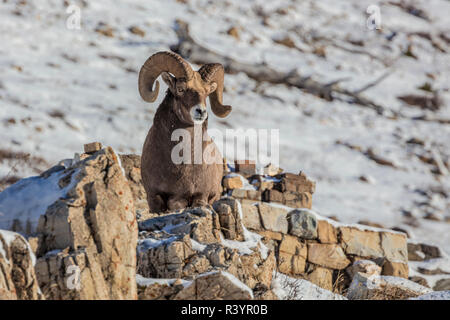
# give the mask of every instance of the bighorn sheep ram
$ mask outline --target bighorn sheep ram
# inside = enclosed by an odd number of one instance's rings
[[[209,97],[212,111],[217,116],[223,118],[231,112],[232,106],[222,104],[222,98],[224,78],[224,70],[222,64],[205,64],[197,71],[193,71],[190,65],[178,55],[170,52],[158,52],[150,57],[141,68],[139,75],[139,91],[143,100],[150,103],[156,100],[159,90],[159,81],[153,86],[160,74],[168,87],[166,95],[156,112],[153,124],[148,133],[143,147],[141,161],[141,171],[143,182],[147,195],[147,199],[151,212],[158,212],[181,209],[191,206],[199,206],[211,204],[220,197],[222,189],[221,183],[223,172],[223,159],[217,147],[207,134],[207,121],[206,98]],[[202,150],[209,148],[216,159],[212,162],[205,161],[202,154],[201,163],[174,163],[171,156],[173,148],[179,143],[171,139],[173,131],[177,129],[184,129],[190,134],[191,146],[194,146],[194,127],[201,128],[201,134],[208,139],[202,139]],[[194,159],[194,148],[191,148],[191,159]]]

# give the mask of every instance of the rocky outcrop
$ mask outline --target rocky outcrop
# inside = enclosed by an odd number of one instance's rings
[[[35,184],[49,187],[52,192],[42,193],[45,197],[23,207],[24,215],[19,209],[19,220],[29,225],[29,243],[21,236],[14,237],[15,241],[3,242],[0,252],[0,292],[3,298],[20,299],[152,299],[306,299],[313,297],[319,299],[345,299],[336,292],[347,292],[350,299],[405,299],[429,292],[413,282],[406,280],[409,275],[408,257],[419,263],[423,260],[441,256],[439,249],[429,245],[407,243],[405,234],[386,229],[344,224],[322,217],[310,209],[315,184],[303,174],[280,173],[279,169],[269,168],[266,175],[257,175],[251,163],[245,163],[235,168],[243,170],[243,175],[232,173],[224,177],[225,195],[211,206],[185,209],[181,211],[156,214],[149,212],[140,174],[140,157],[133,155],[117,156],[111,148],[100,149],[101,144],[89,144],[81,156],[61,162],[41,175],[7,189],[7,195],[21,195],[23,190],[36,190]],[[22,199],[2,196],[0,203],[3,209],[17,205]],[[448,282],[443,281],[433,284],[444,290],[448,287]],[[31,252],[36,252],[37,261],[33,271]],[[429,270],[431,275],[443,270]],[[8,225],[13,220],[8,216]]]
[[[137,231],[133,195],[118,158],[111,148],[107,148],[90,155],[84,154],[80,161],[67,168],[61,168],[63,175],[59,181],[60,187],[71,185],[65,198],[61,198],[49,206],[45,214],[40,217],[37,230],[39,239],[37,250],[38,259],[36,266],[36,272],[41,289],[48,299],[137,299],[135,276]]]
[[[375,274],[367,274],[358,272],[354,277],[352,282],[348,290],[347,297],[350,299],[356,299],[360,300],[364,299],[377,300],[403,300],[424,295],[433,291],[416,283],[402,278],[387,276],[379,276]]]
[[[276,257],[279,271],[292,276],[306,279],[324,288],[329,290],[339,277],[348,285],[352,280],[347,269],[356,261],[363,259],[368,259],[379,265],[382,274],[392,276],[408,278],[408,256],[406,235],[391,230],[371,228],[359,225],[344,225],[322,217],[309,209],[291,209],[285,206],[274,205],[270,203],[242,199],[243,222],[246,227],[260,234],[268,246],[272,248],[277,255]]]
[[[230,273],[220,271],[199,276],[189,285],[184,288],[174,296],[174,300],[248,300],[253,298],[253,291]]]
[[[254,189],[243,188],[244,184],[242,182],[243,177],[237,176],[236,174],[228,175],[223,179],[223,187],[230,195],[238,199],[247,199],[268,202],[276,202],[294,208],[306,208],[310,209],[312,205],[312,195],[315,191],[315,182],[311,180],[302,172],[297,175],[289,173],[277,173],[272,176],[270,174],[262,175],[255,174],[254,164],[236,164],[236,170],[245,177],[249,177],[249,181],[252,181]],[[272,168],[268,173],[274,173],[280,171]]]
[[[26,240],[20,235],[11,231],[0,230],[0,300],[39,300],[44,298],[39,288],[34,269],[35,258]]]
[[[181,213],[171,213],[162,215],[142,221],[139,224],[141,230],[138,248],[138,273],[147,278],[173,278],[194,279],[200,275],[209,272],[226,272],[234,276],[251,289],[263,286],[267,292],[270,287],[275,264],[275,255],[260,241],[261,237],[246,230],[241,223],[241,216],[240,205],[235,199],[225,198],[216,202],[213,207],[217,209],[199,208],[187,209]],[[203,281],[211,279],[207,276]]]

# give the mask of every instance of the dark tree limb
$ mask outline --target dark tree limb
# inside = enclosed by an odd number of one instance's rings
[[[185,21],[177,20],[175,29],[179,41],[177,45],[171,47],[171,49],[192,62],[197,64],[216,63],[220,63],[224,66],[226,73],[234,73],[243,72],[249,77],[259,82],[266,82],[274,84],[281,84],[298,88],[328,101],[331,101],[337,98],[344,99],[348,102],[352,103],[375,110],[379,114],[384,114],[385,108],[360,95],[360,92],[355,92],[345,89],[339,88],[338,83],[344,79],[325,84],[321,83],[314,80],[309,77],[303,77],[295,70],[285,73],[276,70],[263,63],[259,64],[252,64],[242,63],[231,58],[217,53],[197,43],[190,34],[189,30],[189,26]]]

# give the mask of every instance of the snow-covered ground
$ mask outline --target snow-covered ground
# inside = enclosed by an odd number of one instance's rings
[[[136,0],[66,1],[59,0],[25,1],[8,0],[0,3],[0,179],[12,181],[35,174],[82,150],[83,143],[99,141],[122,153],[139,153],[163,93],[154,104],[147,104],[140,99],[137,89],[137,72],[148,56],[178,43],[173,24],[177,18],[189,22],[192,35],[199,44],[244,63],[265,63],[279,71],[297,70],[300,74],[325,83],[340,79],[341,88],[356,90],[386,74],[386,78],[362,94],[400,116],[379,115],[370,109],[339,99],[329,102],[295,88],[256,82],[243,73],[225,76],[224,102],[233,106],[233,112],[226,120],[210,116],[209,126],[216,129],[239,128],[280,129],[280,164],[286,171],[297,172],[301,170],[317,182],[317,190],[313,197],[313,208],[325,216],[334,216],[347,223],[364,220],[407,230],[413,239],[437,244],[450,254],[450,174],[436,173],[437,167],[433,162],[441,160],[449,171],[450,124],[433,121],[419,121],[411,118],[425,115],[430,118],[449,119],[450,29],[450,1],[403,1],[414,6],[415,11],[391,2],[357,0],[263,1],[230,0],[226,1],[191,0],[140,1]],[[430,94],[418,88],[427,85],[440,94],[441,106],[436,112],[408,105],[396,97],[411,94],[421,95]],[[381,16],[381,30],[370,30],[366,24],[368,6],[379,5]],[[66,12],[68,3],[80,8],[81,26],[80,30],[67,28],[67,20],[73,22],[73,11]],[[394,163],[395,167],[378,164],[363,153],[370,148],[378,155]],[[296,47],[291,48],[275,42],[288,37]],[[135,25],[146,33],[143,37],[129,31]],[[94,30],[111,28],[111,38]],[[239,38],[226,34],[231,27],[237,28]]]

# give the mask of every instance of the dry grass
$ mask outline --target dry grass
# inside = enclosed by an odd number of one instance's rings
[[[4,190],[5,188],[21,179],[20,174],[20,168],[31,168],[35,173],[40,174],[45,167],[48,167],[48,164],[43,158],[30,155],[29,153],[12,151],[13,150],[0,149],[0,164],[7,163],[10,168],[9,172],[4,176],[0,178],[0,192]]]
[[[348,280],[346,276],[345,271],[339,270],[335,273],[334,278],[334,280],[332,288],[332,292],[338,294],[346,296],[345,295],[348,289]]]
[[[408,298],[417,297],[418,295],[419,294],[413,292],[389,286],[385,286],[381,288],[379,289],[381,290],[374,290],[372,294],[367,298],[370,300],[407,300]]]

